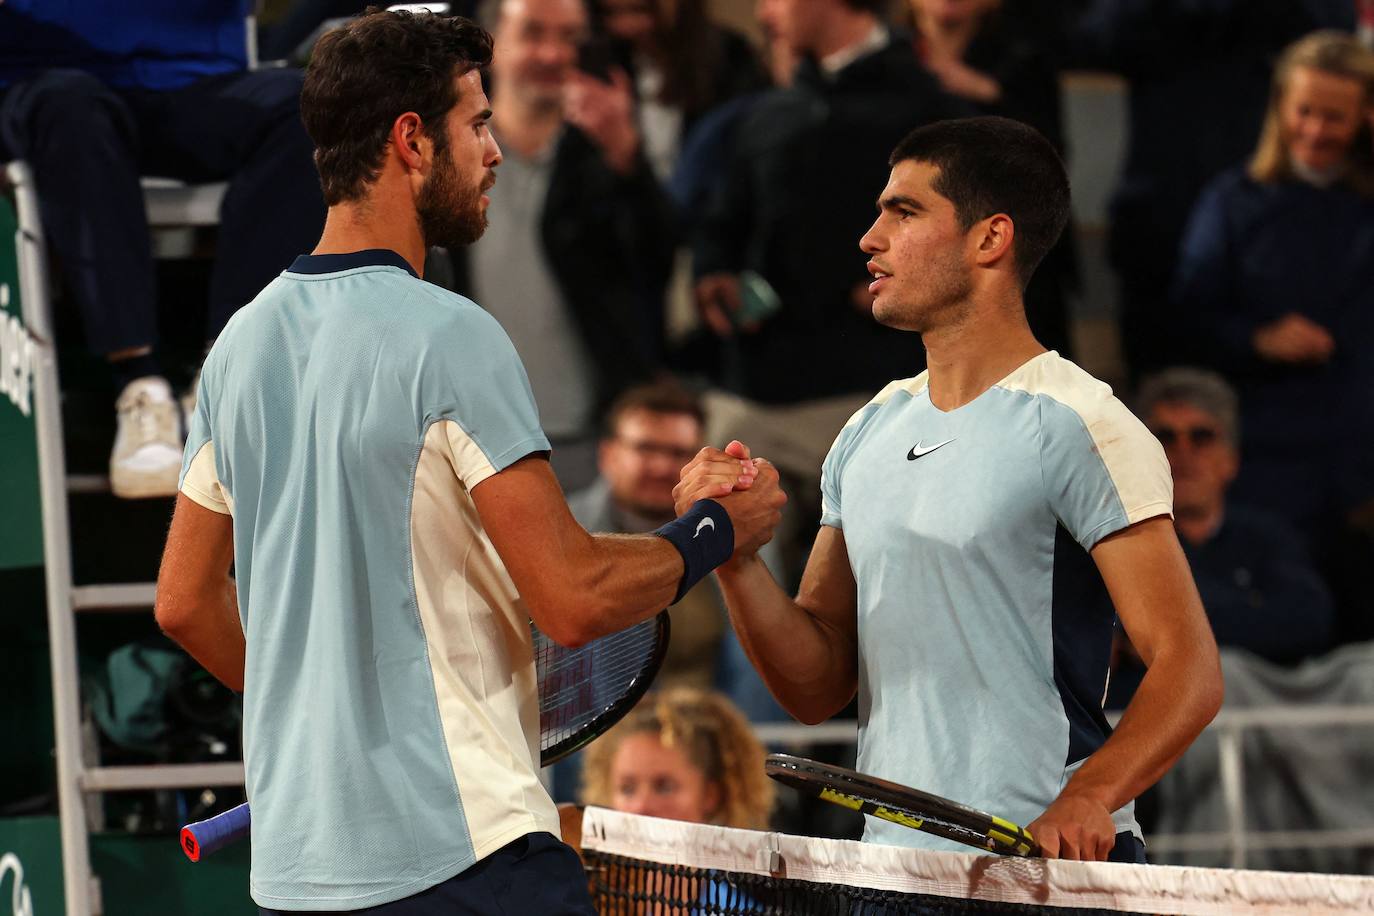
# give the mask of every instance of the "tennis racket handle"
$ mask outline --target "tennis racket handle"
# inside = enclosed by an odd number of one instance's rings
[[[180,838],[182,849],[191,861],[198,862],[203,855],[212,853],[248,835],[251,824],[249,804],[245,803],[211,818],[184,826],[181,831]]]

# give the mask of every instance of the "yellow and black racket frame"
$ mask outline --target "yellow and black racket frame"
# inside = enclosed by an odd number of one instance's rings
[[[784,754],[770,754],[764,768],[768,776],[805,794],[907,827],[1000,855],[1037,858],[1042,852],[1028,830],[1007,820],[941,797],[842,767]]]

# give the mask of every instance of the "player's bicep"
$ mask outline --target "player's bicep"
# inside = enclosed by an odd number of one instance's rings
[[[842,529],[823,524],[819,529],[802,579],[796,602],[822,626],[844,641],[846,647],[857,647],[857,590]]]
[[[1101,540],[1091,552],[1127,634],[1147,667],[1160,651],[1174,646],[1215,650],[1214,638],[1188,564],[1169,516],[1161,516],[1140,522]]]
[[[588,546],[591,538],[572,516],[549,461],[541,454],[525,456],[497,473],[492,474],[473,487],[471,494],[483,527],[537,624],[546,632],[551,632],[541,618],[553,600],[566,587],[579,554]]]
[[[176,505],[157,581],[156,614],[159,625],[165,630],[173,630],[184,624],[196,608],[205,606],[207,593],[224,585],[233,561],[233,521],[231,516],[205,507],[183,493],[176,496]]]

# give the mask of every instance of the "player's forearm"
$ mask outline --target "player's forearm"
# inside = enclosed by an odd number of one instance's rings
[[[795,718],[810,725],[822,722],[839,712],[853,697],[857,689],[857,652],[852,642],[789,596],[774,580],[764,563],[757,556],[729,563],[717,571],[732,622],[744,650],[778,702]]]
[[[597,552],[597,561],[587,568],[593,573],[587,586],[602,599],[594,603],[597,631],[592,638],[616,632],[647,618],[668,607],[676,595],[684,570],[683,558],[668,541],[653,535],[626,536],[614,535],[598,535],[593,538]]]
[[[1101,802],[1108,810],[1116,811],[1156,782],[1171,767],[1214,717],[1220,708],[1223,691],[1218,654],[1209,638],[1196,645],[1180,644],[1157,653],[1112,737],[1084,763],[1065,788],[1063,793],[1085,793]]]
[[[211,674],[231,689],[241,692],[244,686],[246,643],[239,616],[234,580],[226,575],[222,581],[208,587],[196,596],[180,596],[159,591],[156,612],[158,622],[165,634],[183,648]]]
[[[667,608],[675,596],[685,568],[681,556],[667,540],[649,535],[590,535],[561,564],[551,566],[542,601],[526,596],[537,624],[553,639],[566,645],[575,646],[624,629]]]

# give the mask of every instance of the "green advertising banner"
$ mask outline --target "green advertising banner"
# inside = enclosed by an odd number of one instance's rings
[[[0,916],[58,916],[64,912],[64,901],[61,862],[60,832],[57,819],[53,817],[0,818]]]
[[[0,570],[42,566],[42,524],[33,389],[36,349],[23,323],[17,252],[18,221],[13,205],[6,197],[0,196]]]
[[[191,863],[183,854],[175,835],[144,836],[105,832],[91,837],[91,866],[99,879],[104,916],[148,916],[154,914],[209,916],[256,916],[257,909],[248,894],[249,844],[245,842],[220,851],[198,863]],[[0,818],[0,916],[64,916],[60,834],[57,817]]]

